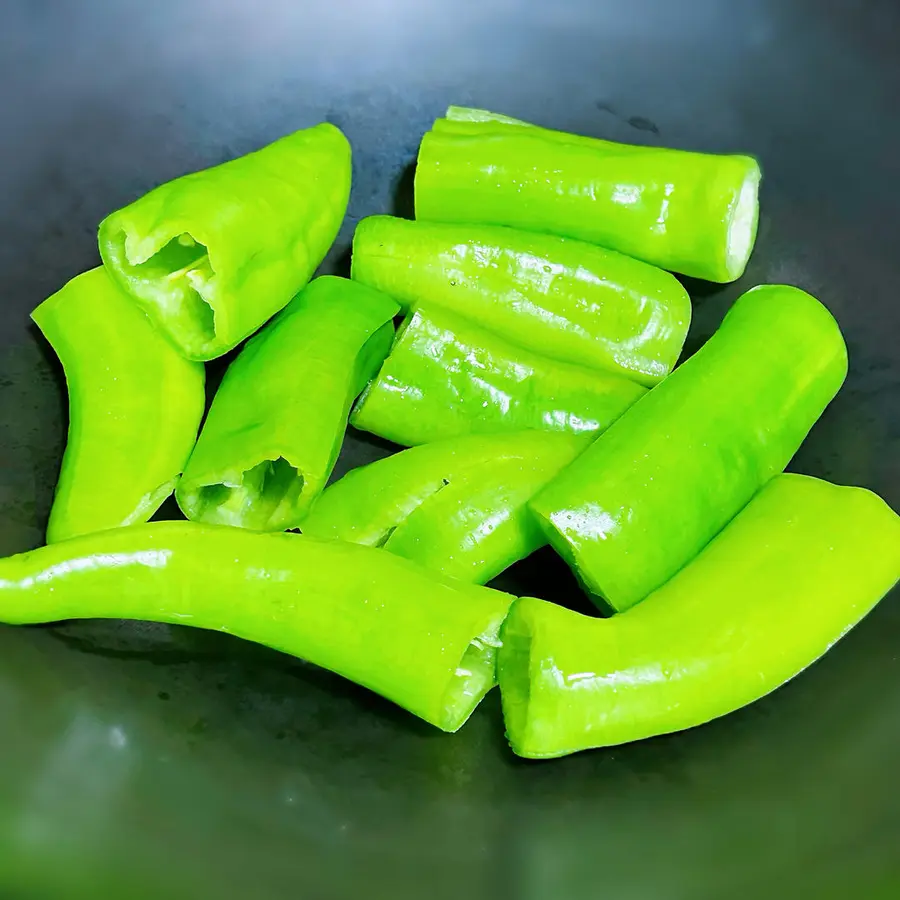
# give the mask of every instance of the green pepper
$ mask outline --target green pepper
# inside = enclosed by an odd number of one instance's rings
[[[89,535],[0,560],[0,621],[10,624],[30,624],[82,618],[125,618],[186,625],[226,632],[308,660],[371,689],[445,731],[457,731],[495,680],[497,634],[512,598],[501,592],[437,577],[413,563],[379,550],[336,541],[321,541],[295,534],[259,534],[240,529],[183,522],[163,522]]]
[[[393,318],[400,308],[383,293],[342,278],[326,276],[315,279],[270,323],[248,343],[227,370],[175,495],[187,518],[205,523],[234,525],[261,531],[279,531],[297,526],[327,482],[338,455],[353,401],[383,362],[394,335]]]
[[[769,693],[810,665],[868,613],[900,578],[900,519],[879,497],[863,489],[840,487],[801,475],[784,475],[774,478],[691,563],[637,607],[611,619],[592,619],[535,598],[523,598],[514,604],[502,630],[499,675],[507,733],[515,753],[528,757],[552,757],[594,747],[609,746],[693,727],[737,709]]]
[[[505,339],[445,309],[420,305],[408,316],[380,373],[364,392],[351,417],[351,424],[403,445],[415,445],[468,434],[533,430],[596,432],[606,428],[647,390],[624,377],[552,360],[508,343]]]
[[[847,370],[847,349],[836,322],[825,307],[808,294],[794,287],[771,285],[753,288],[737,300],[717,332],[698,352],[637,403],[584,454],[530,501],[552,544],[571,565],[589,593],[604,600],[615,612],[629,608],[674,575],[745,505],[765,482],[782,471],[844,380]]]
[[[129,205],[109,215],[99,226],[100,255],[110,272],[188,359],[206,360],[222,355],[243,340],[286,304],[309,279],[335,239],[348,203],[351,174],[351,146],[335,126],[326,123],[286,136],[261,150],[218,166],[165,183]]]
[[[419,563],[446,576],[486,584],[514,562],[525,557],[547,542],[526,508],[526,500],[588,446],[594,435],[535,431],[495,435],[475,435],[417,446],[353,470],[325,491],[302,524],[303,534],[376,546]]]
[[[172,492],[194,444],[205,404],[203,365],[185,360],[152,325],[150,321],[108,277],[103,268],[95,268],[76,277],[35,309],[31,317],[56,352],[63,366],[69,393],[69,433],[47,531],[47,542],[60,541],[73,536],[146,521]]]
[[[760,167],[751,156],[709,154],[622,144],[553,131],[480,110],[451,107],[421,142],[415,179],[415,207],[418,220],[505,225],[575,238],[608,247],[666,269],[717,282],[733,281],[743,273],[756,237]]]
[[[497,226],[459,225],[411,221],[376,215],[360,222],[353,240],[352,277],[387,293],[409,308],[423,302],[453,310],[521,346],[555,359],[610,371],[652,387],[673,369],[682,348],[691,317],[690,297],[682,286],[671,274],[613,251],[578,241]]]

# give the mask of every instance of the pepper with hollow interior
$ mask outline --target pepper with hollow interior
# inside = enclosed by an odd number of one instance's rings
[[[0,560],[0,621],[10,624],[30,624],[80,618],[125,618],[178,624],[222,631],[298,656],[370,688],[444,731],[457,731],[494,682],[498,630],[513,597],[497,591],[440,578],[411,562],[379,550],[336,541],[320,541],[294,534],[258,534],[241,529],[182,522],[162,522],[90,535]]]
[[[382,369],[361,397],[350,419],[354,426],[408,446],[465,435],[530,430],[600,432],[617,418],[647,390],[625,377],[552,360],[517,346],[446,309],[421,304],[407,318]]]
[[[422,564],[433,571],[469,582],[485,583],[545,544],[546,539],[526,508],[526,500],[588,446],[593,435],[534,431],[499,435],[475,435],[413,447],[350,472],[323,493],[302,525],[303,533],[321,538],[340,539],[379,547]]]
[[[499,675],[507,733],[515,753],[529,757],[554,757],[593,747],[608,746],[693,727],[737,709],[769,693],[810,665],[871,610],[900,578],[900,519],[879,497],[863,489],[840,487],[801,475],[782,475],[772,480],[694,561],[630,612],[604,620],[592,619],[535,598],[523,598],[514,604],[501,633]]]
[[[681,284],[669,273],[616,252],[571,239],[491,225],[460,225],[407,220],[375,215],[360,222],[353,238],[352,278],[386,292],[408,308],[422,302],[452,310],[501,335],[519,346],[558,360],[614,372],[651,387],[671,372],[680,354],[691,318],[690,298]]]
[[[847,372],[847,351],[837,324],[826,308],[810,295],[794,287],[770,285],[754,288],[739,298],[711,339],[668,378],[638,402],[584,454],[532,499],[531,506],[553,545],[571,565],[589,593],[604,600],[614,611],[623,611],[643,599],[686,565],[768,480],[782,471],[841,385]]]
[[[233,348],[290,301],[309,279],[333,243],[347,207],[351,176],[351,150],[345,137],[334,125],[323,123],[279,139],[267,147],[221,165],[167,182],[106,218],[99,227],[99,250],[110,272],[188,359],[210,360]]]
[[[575,238],[610,248],[669,270],[717,282],[731,282],[742,275],[755,242],[758,217],[759,166],[751,156],[719,155],[623,144],[545,129],[482,110],[449,107],[446,118],[437,120],[421,142],[415,179],[416,218],[433,221],[506,225]]]
[[[69,424],[68,439],[47,530],[48,543],[86,533],[145,522],[172,492],[194,445],[205,405],[203,365],[185,360],[110,279],[102,267],[78,275],[34,310],[31,316],[58,355],[64,369],[69,395]]]
[[[189,519],[215,524],[227,524],[263,531],[277,531],[295,527],[324,488],[339,453],[351,404],[382,363],[395,333],[392,320],[399,308],[391,298],[366,286],[333,276],[324,276],[312,281],[285,310],[248,342],[225,374],[177,491],[178,504]]]

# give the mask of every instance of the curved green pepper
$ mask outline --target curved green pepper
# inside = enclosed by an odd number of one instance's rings
[[[784,475],[774,478],[690,564],[633,610],[606,620],[589,618],[540,600],[526,598],[515,602],[502,630],[499,675],[507,733],[515,753],[529,757],[554,757],[593,747],[608,746],[693,727],[737,709],[769,693],[810,665],[860,620],[900,578],[900,519],[879,497],[863,489],[839,487],[806,476]]]
[[[36,308],[31,317],[56,352],[63,366],[69,392],[69,433],[47,531],[48,543],[83,534],[147,521],[172,492],[194,445],[205,405],[203,365],[185,360],[110,279],[102,267],[80,274]]]
[[[393,317],[400,309],[387,295],[343,278],[324,276],[312,281],[289,306],[250,341],[227,370],[177,490],[178,504],[189,519],[215,524],[226,524],[264,531],[279,531],[297,526],[326,483],[338,456],[352,402],[384,361],[394,335]]]
[[[178,624],[222,631],[298,656],[366,686],[445,731],[457,731],[494,682],[497,634],[512,598],[501,592],[437,577],[415,564],[379,550],[336,541],[320,541],[294,534],[258,534],[241,529],[164,521],[91,535],[0,560],[0,621],[10,624],[30,624],[78,618],[126,618]]]
[[[365,390],[351,417],[352,425],[401,444],[414,445],[468,434],[534,430],[597,432],[607,427],[647,390],[624,377],[552,360],[515,346],[496,335],[440,307],[430,308],[420,304],[405,322],[379,375]]]
[[[692,317],[689,294],[672,275],[640,261],[580,241],[502,227],[418,222],[377,215],[361,221],[353,238],[352,278],[384,291],[408,307],[424,301],[430,306],[440,305],[469,318],[525,348],[559,360],[611,371],[652,387],[675,367]]]
[[[506,225],[575,238],[605,246],[669,270],[717,282],[733,281],[743,273],[756,238],[760,168],[751,156],[719,155],[629,145],[557,132],[480,110],[452,107],[422,140],[415,179],[416,218],[436,221]]]
[[[547,542],[526,507],[526,502],[541,487],[588,446],[594,435],[550,432],[523,432],[510,434],[466,436],[412,448],[351,471],[323,493],[302,525],[303,533],[315,537],[345,540],[378,547],[420,563],[446,576],[479,583],[490,581],[514,562],[525,557]]]
[[[109,215],[100,225],[99,244],[105,266],[187,358],[199,360],[213,359],[234,347],[285,305],[310,278],[335,239],[348,204],[351,174],[351,150],[345,137],[335,126],[324,123],[285,137],[260,150],[218,166],[165,183],[129,205]]]
[[[754,288],[738,299],[713,337],[692,357],[638,403],[597,442],[530,502],[555,549],[569,562],[589,593],[605,600],[614,611],[626,610],[674,575],[750,500],[762,485],[782,471],[847,376],[847,351],[837,323],[822,303],[795,287],[771,285]]]

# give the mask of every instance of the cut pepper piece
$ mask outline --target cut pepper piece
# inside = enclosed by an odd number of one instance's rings
[[[570,564],[589,594],[621,612],[643,599],[685,566],[767,481],[782,471],[841,385],[847,373],[847,350],[837,324],[823,304],[795,287],[768,285],[752,289],[738,299],[711,340],[643,398],[585,453],[533,498],[531,505],[551,543]]]
[[[348,205],[351,174],[351,150],[345,136],[333,125],[326,123],[286,136],[261,150],[218,166],[165,183],[129,205],[109,215],[99,226],[100,255],[113,276],[188,359],[211,360],[234,347],[283,307],[305,285],[333,243]]]
[[[731,282],[743,274],[757,234],[759,164],[750,156],[709,154],[622,144],[544,129],[486,111],[452,107],[422,139],[415,179],[416,219],[450,222],[505,225],[570,237],[608,247],[669,270],[717,282]]]
[[[599,433],[647,391],[644,387],[624,377],[552,360],[518,347],[448,310],[419,305],[405,322],[382,369],[361,397],[350,419],[354,426],[407,446],[470,434],[534,430]]]
[[[360,222],[353,239],[352,278],[384,291],[409,308],[421,302],[450,309],[499,334],[518,345],[549,357],[623,375],[649,387],[657,383],[673,369],[683,345],[691,319],[690,297],[672,274],[621,254],[579,241],[498,226],[461,225],[412,221],[376,215]]]
[[[394,335],[393,317],[400,309],[387,295],[343,278],[324,276],[312,281],[284,311],[249,342],[225,374],[177,491],[178,503],[187,517],[197,521],[238,526],[261,531],[279,531],[297,526],[328,480],[340,450],[351,405],[384,360]]]
[[[782,475],[772,480],[694,561],[632,611],[608,619],[593,619],[534,598],[516,601],[502,630],[499,672],[507,734],[516,754],[534,758],[559,756],[585,749],[614,745],[693,727],[737,709],[773,691],[815,661],[869,612],[900,578],[900,519],[879,497],[863,489],[840,487],[802,475]]]
[[[433,571],[469,582],[485,583],[546,543],[546,539],[525,506],[528,499],[590,444],[594,436],[547,432],[523,432],[511,434],[467,436],[415,447],[351,471],[323,493],[302,525],[303,533],[316,537],[345,540],[379,547],[422,564]]]
[[[47,530],[48,544],[83,534],[147,521],[172,492],[194,445],[205,405],[203,365],[185,360],[100,267],[78,275],[34,310],[31,316],[58,356],[65,372],[69,398],[69,427],[66,447]]]
[[[501,592],[437,577],[418,565],[379,550],[336,541],[320,541],[294,534],[257,534],[242,529],[177,522],[164,522],[90,535],[0,560],[0,621],[10,624],[30,624],[80,618],[125,618],[177,624],[222,631],[297,656],[335,672],[378,693],[446,732],[458,730],[494,683],[497,636],[512,597]]]

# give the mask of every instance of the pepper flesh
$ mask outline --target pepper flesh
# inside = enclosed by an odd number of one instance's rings
[[[551,358],[618,373],[650,387],[671,372],[681,351],[690,322],[691,306],[687,292],[672,275],[638,260],[584,242],[493,225],[460,225],[411,221],[385,216],[372,216],[359,223],[353,239],[352,278],[386,292],[408,308],[422,302],[451,309],[518,345]]]
[[[532,499],[530,504],[553,546],[572,566],[588,592],[618,612],[633,606],[685,566],[767,481],[782,471],[840,386],[848,372],[846,347],[834,317],[815,298],[794,287],[771,285],[754,288],[739,298],[711,339],[698,352],[643,398],[584,454]]]
[[[444,309],[419,305],[405,322],[382,369],[361,397],[350,419],[354,426],[407,446],[475,433],[493,433],[529,430],[597,432],[607,427],[647,390],[640,385],[620,376],[552,360],[515,346],[500,337]]]
[[[414,447],[350,472],[323,493],[302,525],[303,533],[320,538],[345,540],[378,547],[420,563],[441,574],[470,582],[485,583],[547,542],[525,506],[527,501],[537,490],[587,447],[594,436],[547,432],[524,432],[511,434],[470,436]]]
[[[516,754],[534,758],[559,756],[588,748],[614,745],[693,727],[737,709],[776,689],[815,661],[869,612],[900,578],[900,519],[880,498],[864,489],[841,487],[801,475],[781,475],[772,480],[694,561],[637,607],[611,619],[592,619],[535,598],[516,601],[502,630],[499,675],[507,734]]]
[[[351,150],[345,136],[333,125],[324,123],[282,138],[254,153],[164,184],[129,205],[109,215],[99,226],[100,255],[113,276],[188,359],[211,360],[236,346],[291,300],[310,278],[335,239],[348,204],[351,174]]]
[[[387,295],[343,278],[324,276],[312,281],[284,311],[248,342],[223,379],[177,491],[178,504],[189,519],[214,524],[226,524],[264,531],[280,531],[298,525],[328,480],[340,450],[351,404],[384,360],[394,335],[393,318],[400,308]]]
[[[31,624],[81,618],[124,618],[170,623],[223,631],[305,659],[368,687],[446,732],[458,730],[495,680],[497,634],[512,597],[498,591],[439,578],[413,563],[376,549],[335,541],[319,541],[295,534],[258,534],[241,529],[182,522],[160,522],[86,536],[0,560],[0,621],[10,624]]]
[[[46,535],[48,543],[95,531],[145,522],[172,492],[194,445],[205,405],[203,365],[185,360],[99,267],[77,276],[36,308],[31,316],[59,357],[65,373],[69,397],[69,424],[68,437]]]
[[[717,155],[624,144],[553,131],[481,110],[452,107],[422,139],[415,179],[415,218],[434,221],[506,225],[570,237],[608,247],[666,269],[717,282],[731,282],[743,274],[756,237],[760,169],[753,157],[737,155]]]

